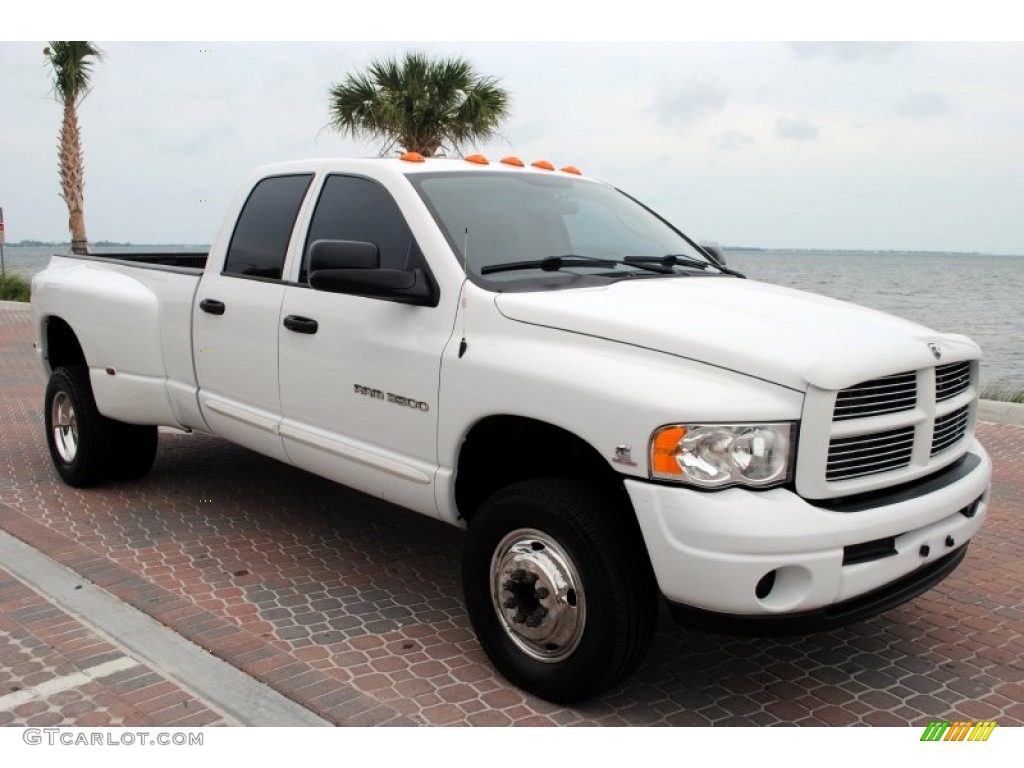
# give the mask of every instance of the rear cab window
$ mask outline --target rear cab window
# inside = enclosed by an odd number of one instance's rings
[[[289,244],[300,208],[313,178],[313,173],[269,177],[258,182],[251,192],[238,218],[228,249],[222,275],[280,280]]]

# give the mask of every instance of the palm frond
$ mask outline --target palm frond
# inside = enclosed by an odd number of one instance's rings
[[[88,41],[51,41],[44,52],[52,68],[54,96],[60,103],[78,105],[89,92],[93,63],[102,60],[104,54],[96,45]]]
[[[330,125],[341,133],[355,137],[365,136],[383,141],[382,155],[397,146],[431,156],[446,147],[458,152],[467,143],[492,136],[509,112],[509,94],[499,86],[497,78],[478,75],[468,61],[457,58],[434,60],[422,53],[409,52],[400,60],[388,59],[372,61],[363,73],[351,74],[330,88]]]

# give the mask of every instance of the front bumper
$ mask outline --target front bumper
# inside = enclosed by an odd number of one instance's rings
[[[813,505],[785,488],[759,492],[735,488],[712,493],[636,480],[625,480],[661,591],[677,609],[675,613],[696,618],[705,612],[754,619],[809,617],[831,606],[833,619],[842,615],[849,622],[884,610],[913,597],[937,583],[954,568],[987,514],[992,466],[984,449],[975,440],[962,460],[947,471],[916,486],[857,500],[850,504]],[[842,611],[842,604],[858,610]]]

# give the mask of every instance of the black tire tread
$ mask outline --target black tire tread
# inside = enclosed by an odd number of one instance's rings
[[[157,426],[130,424],[109,419],[111,427],[112,441],[112,454],[110,458],[109,479],[117,481],[134,480],[140,478],[149,472],[155,460],[158,441]]]
[[[636,520],[620,489],[598,488],[570,478],[542,478],[519,482],[498,492],[483,505],[471,523],[464,562],[463,576],[472,622],[486,652],[512,682],[550,701],[566,704],[592,697],[620,682],[636,668],[647,652],[653,637],[657,616],[658,594],[655,580]],[[551,511],[567,530],[577,532],[575,546],[584,548],[608,575],[607,581],[611,594],[603,597],[619,608],[612,629],[614,637],[600,642],[608,651],[584,676],[577,674],[577,679],[555,683],[530,677],[530,661],[520,671],[515,664],[506,669],[502,663],[503,651],[493,647],[487,623],[494,621],[487,585],[471,585],[470,580],[478,577],[479,558],[489,557],[473,539],[475,527],[483,536],[485,550],[490,529],[506,524],[500,518],[511,505],[519,507],[536,504]]]
[[[102,483],[108,476],[111,435],[110,422],[96,409],[87,366],[70,366],[56,369],[50,377],[45,395],[44,416],[48,448],[55,466],[65,483],[74,487],[86,487]],[[67,463],[61,459],[54,442],[52,430],[52,402],[61,390],[68,395],[74,408],[78,427],[78,447],[74,461]]]

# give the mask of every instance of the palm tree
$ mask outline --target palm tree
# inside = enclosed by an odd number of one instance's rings
[[[84,173],[77,110],[79,105],[88,93],[93,60],[102,60],[102,51],[89,41],[51,41],[44,53],[53,69],[54,86],[53,91],[56,100],[63,105],[64,112],[59,145],[59,168],[61,184],[61,195],[68,206],[72,251],[77,254],[89,253],[83,212],[84,192]]]
[[[406,53],[400,62],[393,59],[373,61],[364,73],[352,74],[330,88],[330,125],[341,133],[356,137],[363,135],[384,141],[380,154],[385,155],[397,147],[429,157],[443,150],[459,153],[465,144],[495,135],[499,124],[508,116],[509,96],[495,78],[480,76],[465,59],[430,60],[424,53]]]

